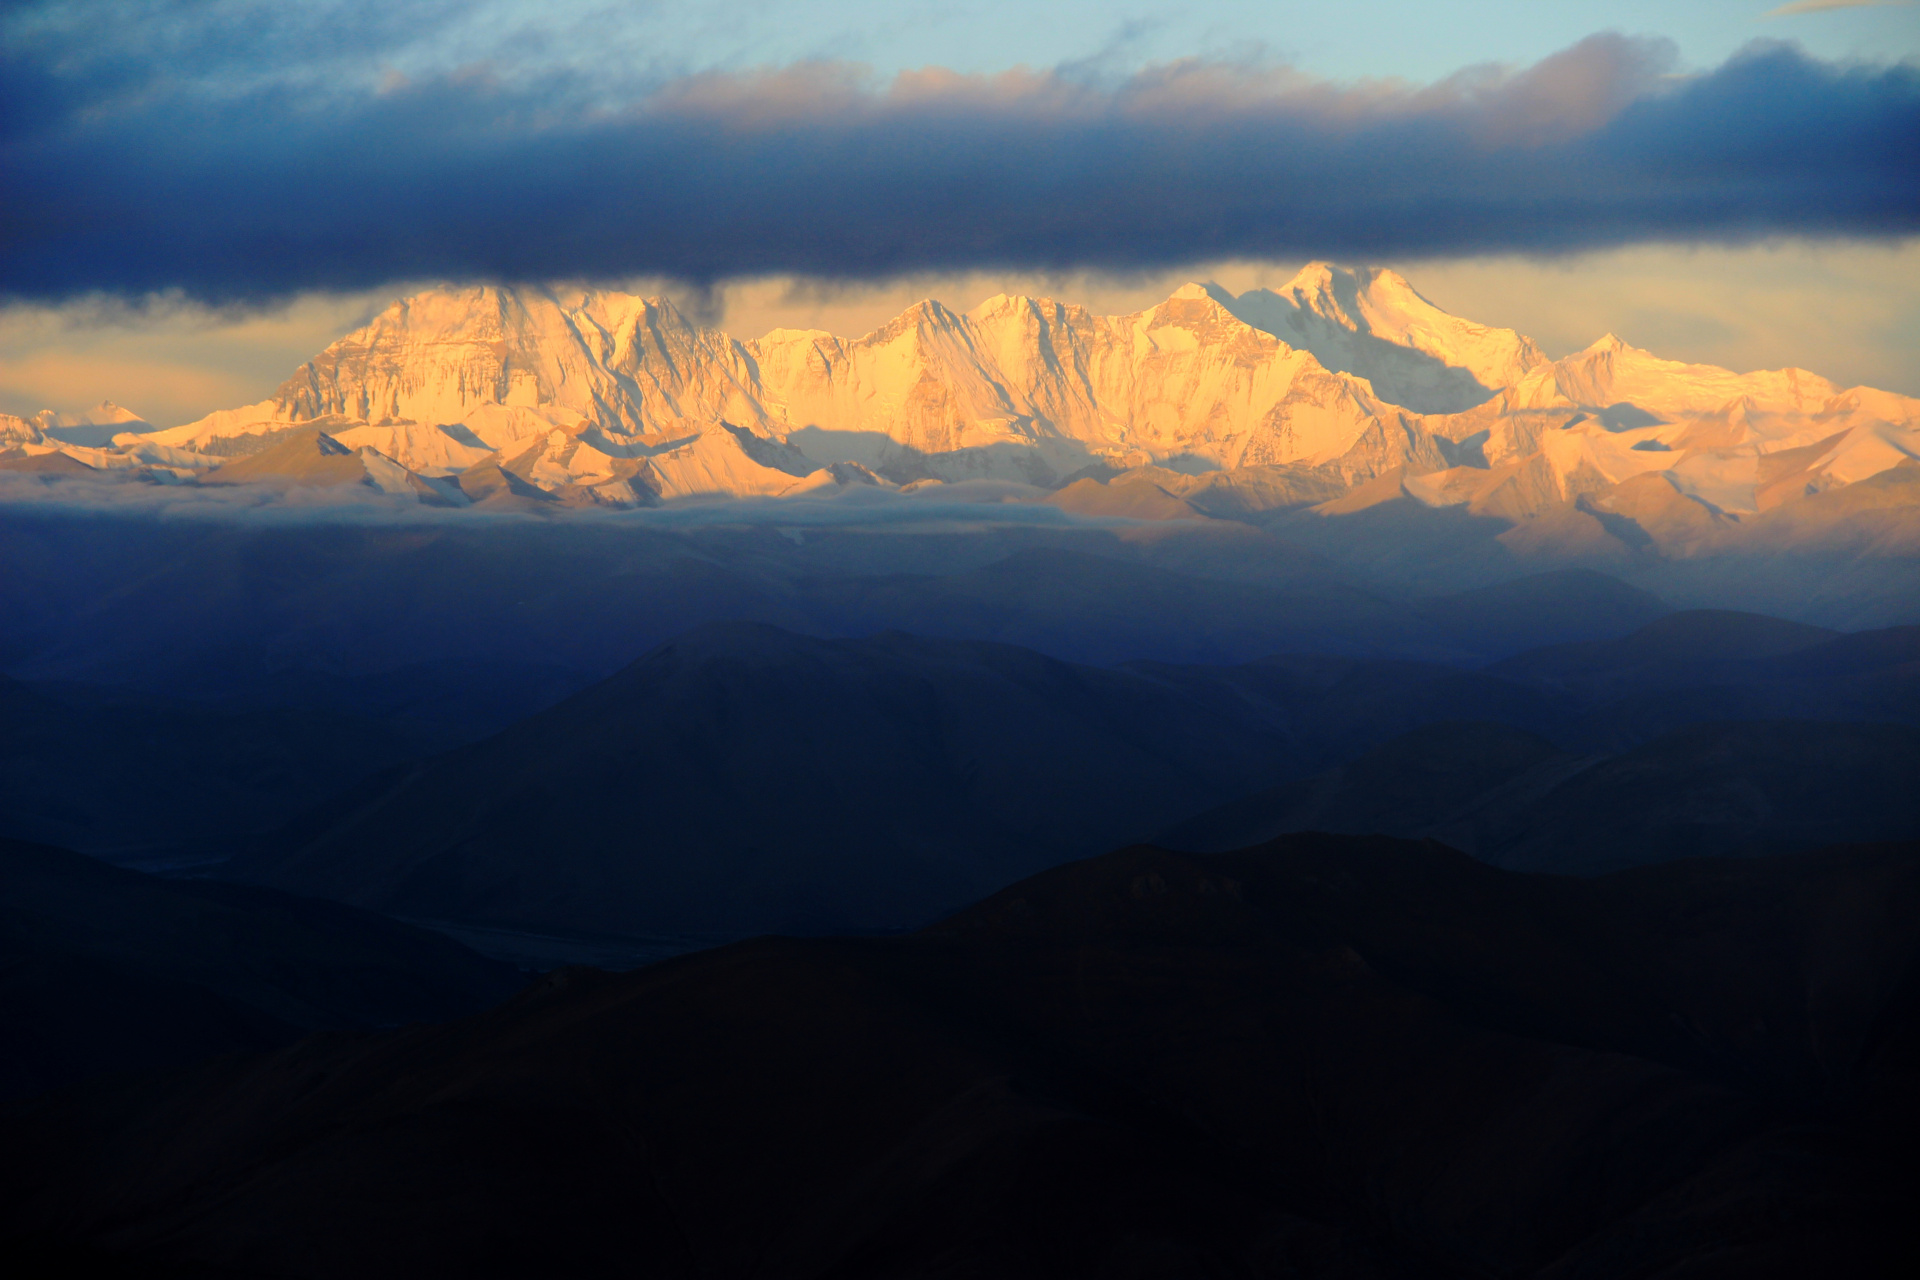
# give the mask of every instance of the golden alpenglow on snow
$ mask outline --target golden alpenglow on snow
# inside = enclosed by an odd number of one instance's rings
[[[1177,486],[1333,497],[1392,473],[1422,503],[1471,505],[1517,519],[1588,495],[1601,505],[1693,504],[1706,516],[1737,519],[1808,494],[1865,480],[1920,454],[1920,401],[1865,387],[1846,390],[1796,368],[1747,374],[1663,360],[1608,337],[1555,362],[1525,336],[1446,314],[1393,271],[1312,263],[1281,289],[1232,293],[1193,283],[1138,314],[1104,317],[1053,299],[996,295],[963,314],[929,299],[859,340],[785,329],[748,341],[693,324],[664,299],[524,288],[440,289],[402,299],[297,370],[270,399],[167,430],[124,431],[91,446],[64,440],[48,415],[0,420],[23,458],[59,451],[99,473],[142,474],[180,482],[357,483],[432,503],[642,505],[693,497],[780,498],[864,486],[990,478],[1047,488],[1149,468],[1178,472]],[[264,456],[293,431],[317,432],[369,459],[362,472],[277,466]],[[245,471],[233,459],[263,455]]]

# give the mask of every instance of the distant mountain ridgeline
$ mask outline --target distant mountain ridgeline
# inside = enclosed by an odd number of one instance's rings
[[[1065,532],[722,528],[692,536],[574,521],[410,527],[96,519],[14,509],[3,517],[0,644],[14,680],[0,685],[0,833],[152,866],[210,864],[245,849],[232,872],[421,919],[629,935],[911,925],[1038,867],[1173,830],[1211,847],[1304,826],[1431,835],[1495,861],[1589,870],[1697,847],[1730,851],[1899,835],[1914,702],[1913,628],[1839,630],[1739,612],[1686,610],[1597,572],[1568,569],[1421,599],[1370,589],[1337,564],[1241,524],[1213,522]],[[1760,723],[1747,756],[1727,756],[1689,727]],[[1179,826],[1226,805],[1224,824],[1195,834]],[[1571,844],[1533,834],[1583,822],[1600,814]],[[1638,800],[1636,777],[1664,781]]]
[[[1306,655],[1227,666],[1134,663],[1112,670],[1066,663],[1012,646],[885,633],[863,640],[821,640],[755,624],[719,624],[684,634],[608,679],[490,738],[369,781],[281,831],[264,834],[219,874],[410,918],[539,932],[640,936],[903,928],[921,924],[1019,875],[1151,836],[1178,849],[1230,850],[1303,829],[1431,836],[1499,865],[1582,874],[1691,856],[1750,854],[1920,835],[1920,805],[1906,781],[1920,764],[1920,627],[1844,635],[1741,613],[1675,613],[1616,641],[1547,647],[1480,670],[1402,660]]]
[[[1098,516],[1266,521],[1293,516],[1341,517],[1389,502],[1482,527],[1522,557],[1681,557],[1799,543],[1915,506],[1920,401],[1868,388],[1844,389],[1797,368],[1748,374],[1663,360],[1610,336],[1555,362],[1523,335],[1447,315],[1391,271],[1310,264],[1283,288],[1238,295],[1194,283],[1140,314],[1107,317],[1045,298],[995,296],[964,315],[928,300],[859,340],[785,329],[748,341],[693,324],[664,299],[526,288],[441,289],[404,299],[303,366],[268,400],[156,432],[116,405],[83,415],[0,418],[0,469],[33,475],[5,492],[29,497],[86,476],[177,484],[324,487],[437,506],[529,511],[649,505],[689,498],[827,497],[853,489],[924,494],[928,484],[987,479],[1024,485],[1068,510]]]

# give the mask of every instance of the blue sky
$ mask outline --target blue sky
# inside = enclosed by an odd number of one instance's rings
[[[613,87],[706,69],[763,66],[822,59],[864,62],[882,74],[931,65],[976,72],[1071,65],[1117,72],[1181,58],[1265,58],[1336,80],[1389,76],[1431,82],[1478,63],[1528,63],[1602,30],[1672,39],[1686,68],[1715,66],[1754,38],[1796,40],[1818,58],[1901,58],[1920,54],[1920,9],[1901,3],[1777,5],[1760,0],[1351,0],[1215,0],[1211,3],[1112,3],[1107,0],[712,0],[702,2],[551,0],[547,3],[323,0],[272,5],[249,0],[132,4],[119,0],[61,0],[58,4],[6,4],[11,33],[70,34],[74,45],[112,58],[140,45],[173,59],[176,72],[231,79],[325,77],[341,85],[375,81],[389,71],[425,76],[482,63],[512,75],[566,68]]]
[[[559,10],[580,15],[548,55],[557,61],[574,57],[606,74],[654,59],[676,71],[833,58],[862,61],[885,73],[927,65],[991,72],[1018,63],[1041,66],[1082,63],[1118,70],[1186,57],[1271,58],[1335,80],[1391,75],[1424,82],[1485,62],[1530,62],[1601,30],[1660,35],[1675,42],[1687,67],[1711,67],[1754,38],[1794,39],[1822,58],[1909,56],[1920,52],[1920,14],[1910,5],[1847,5],[1769,17],[1780,5],[1733,0],[1326,0],[1314,3],[1256,0],[1190,4],[1114,4],[1099,0],[998,0],[986,4],[928,0],[824,4],[777,0],[710,4],[560,5]],[[457,57],[485,58],[526,20],[518,6],[502,5],[464,26],[469,41],[448,49],[417,48],[412,54],[429,63]]]

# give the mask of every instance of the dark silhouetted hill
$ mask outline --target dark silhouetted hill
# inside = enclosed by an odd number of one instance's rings
[[[49,1259],[309,1277],[596,1275],[986,1277],[1774,1277],[1910,1275],[1920,1029],[1915,969],[1920,847],[1855,847],[1745,862],[1693,861],[1584,880],[1501,872],[1432,844],[1318,835],[1208,858],[1139,847],[1041,874],[913,938],[750,941],[619,976],[567,970],[474,1019],[368,1037],[328,1037],[163,1078],[100,1084],[0,1111],[0,1231]]]
[[[1669,614],[1617,639],[1553,645],[1498,662],[1489,670],[1502,676],[1572,684],[1595,696],[1602,690],[1618,693],[1647,685],[1675,687],[1745,675],[1753,663],[1794,653],[1837,638],[1834,631],[1761,615],[1719,610],[1693,610]]]
[[[1071,660],[1103,665],[1141,659],[1231,664],[1286,650],[1368,654],[1444,652],[1407,608],[1332,577],[1310,576],[1274,585],[1177,572],[1154,565],[1060,548],[1031,548],[983,567],[956,573],[821,578],[805,583],[803,599],[819,630],[856,635],[887,627],[933,637],[987,640],[1026,647]]]
[[[1241,524],[1211,520],[1101,526],[966,523],[890,537],[885,526],[795,529],[650,519],[535,521],[512,516],[449,521],[415,510],[399,525],[329,521],[178,521],[94,513],[83,519],[25,506],[0,511],[0,668],[22,679],[132,685],[169,696],[218,698],[280,671],[362,676],[445,663],[568,670],[604,677],[655,645],[708,621],[758,621],[813,634],[864,635],[880,630],[1015,643],[1073,661],[1239,662],[1281,652],[1322,652],[1452,661],[1488,661],[1549,640],[1600,640],[1631,630],[1653,606],[1642,592],[1594,574],[1540,574],[1463,598],[1409,602],[1360,574]]]
[[[163,851],[221,850],[235,837],[277,825],[377,769],[414,758],[460,739],[442,726],[324,706],[210,706],[110,689],[22,682],[0,675],[0,838],[31,839],[121,858]]]
[[[1317,831],[1436,838],[1494,864],[1527,870],[1587,874],[1682,858],[1748,855],[1836,843],[1920,838],[1920,793],[1906,782],[1920,771],[1920,728],[1872,723],[1761,721],[1688,725],[1618,755],[1575,755],[1524,731],[1490,723],[1442,723],[1415,730],[1320,774],[1267,787],[1173,826],[1156,838],[1171,847],[1209,853],[1238,848],[1290,832]]]
[[[1590,873],[1644,863],[1850,841],[1920,838],[1920,790],[1910,783],[1920,772],[1920,729],[1903,725],[1793,721],[1764,721],[1690,725],[1577,772],[1542,795],[1492,805],[1467,819],[1477,835],[1476,854],[1501,865],[1524,869]]]
[[[825,640],[745,623],[696,629],[611,678],[491,738],[347,790],[254,845],[222,873],[426,921],[628,936],[912,927],[1017,875],[1163,831],[1175,846],[1223,849],[1293,829],[1439,836],[1486,857],[1581,870],[1680,856],[1920,834],[1899,773],[1914,764],[1913,729],[1871,724],[1911,681],[1899,643],[1824,636],[1781,654],[1780,635],[1803,641],[1811,629],[1740,615],[1673,615],[1608,646],[1540,650],[1482,672],[1433,663],[1331,656],[1278,657],[1230,667],[1134,663],[1118,670],[1076,666],[1011,646],[886,634],[863,640]],[[1617,697],[1612,674],[1678,648],[1717,683]],[[1708,638],[1731,629],[1763,637],[1723,663]],[[1842,639],[1860,654],[1797,659]]]
[[[1577,723],[1569,722],[1558,736],[1588,749],[1619,751],[1684,725],[1707,722],[1788,718],[1920,722],[1920,628],[1902,627],[1844,635],[1764,616],[1721,611],[1675,613],[1617,640],[1551,646],[1492,664],[1486,674],[1568,698],[1583,709]]]
[[[1565,569],[1530,575],[1494,585],[1416,602],[1417,611],[1464,653],[1503,656],[1550,645],[1586,641],[1633,632],[1673,612],[1670,606],[1653,594],[1591,569]]]
[[[1343,765],[1315,775],[1265,788],[1175,825],[1155,838],[1168,847],[1199,852],[1222,852],[1262,843],[1285,833],[1307,831],[1420,837],[1447,820],[1486,803],[1488,795],[1529,774],[1549,775],[1583,763],[1533,733],[1485,722],[1442,722],[1405,733]]]
[[[520,975],[439,935],[345,906],[243,885],[161,879],[53,847],[3,840],[0,851],[0,1096],[19,1096],[94,1074],[186,1064],[217,1054],[277,1047],[317,1029],[385,1026],[453,1017],[495,1003],[520,985]]]
[[[1216,690],[1196,694],[1130,673],[1072,665],[1009,646],[884,634],[864,640],[822,640],[747,623],[700,628],[640,659],[621,673],[496,736],[376,783],[230,866],[233,876],[415,918],[620,933],[751,931],[913,926],[1031,870],[1133,840],[1250,786],[1294,759],[1284,726],[1270,711]]]

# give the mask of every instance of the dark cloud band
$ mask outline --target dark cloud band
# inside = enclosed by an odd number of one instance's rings
[[[1237,256],[1402,256],[1500,251],[1558,252],[1652,240],[1736,241],[1785,234],[1886,237],[1920,233],[1920,67],[1826,65],[1784,45],[1758,46],[1704,76],[1669,77],[1664,46],[1603,35],[1514,76],[1474,72],[1426,89],[1337,88],[1285,74],[1197,64],[1163,68],[1102,89],[1043,74],[980,78],[927,73],[869,91],[836,67],[678,80],[617,111],[584,105],[577,85],[503,86],[467,77],[344,99],[270,88],[227,97],[150,91],[103,104],[64,98],[54,71],[15,65],[0,142],[0,295],[35,300],[176,290],[211,301],[262,299],[314,288],[358,289],[409,277],[536,279],[669,275],[697,281],[771,272],[869,278],[917,270],[1151,268]],[[14,101],[37,85],[40,106]]]

